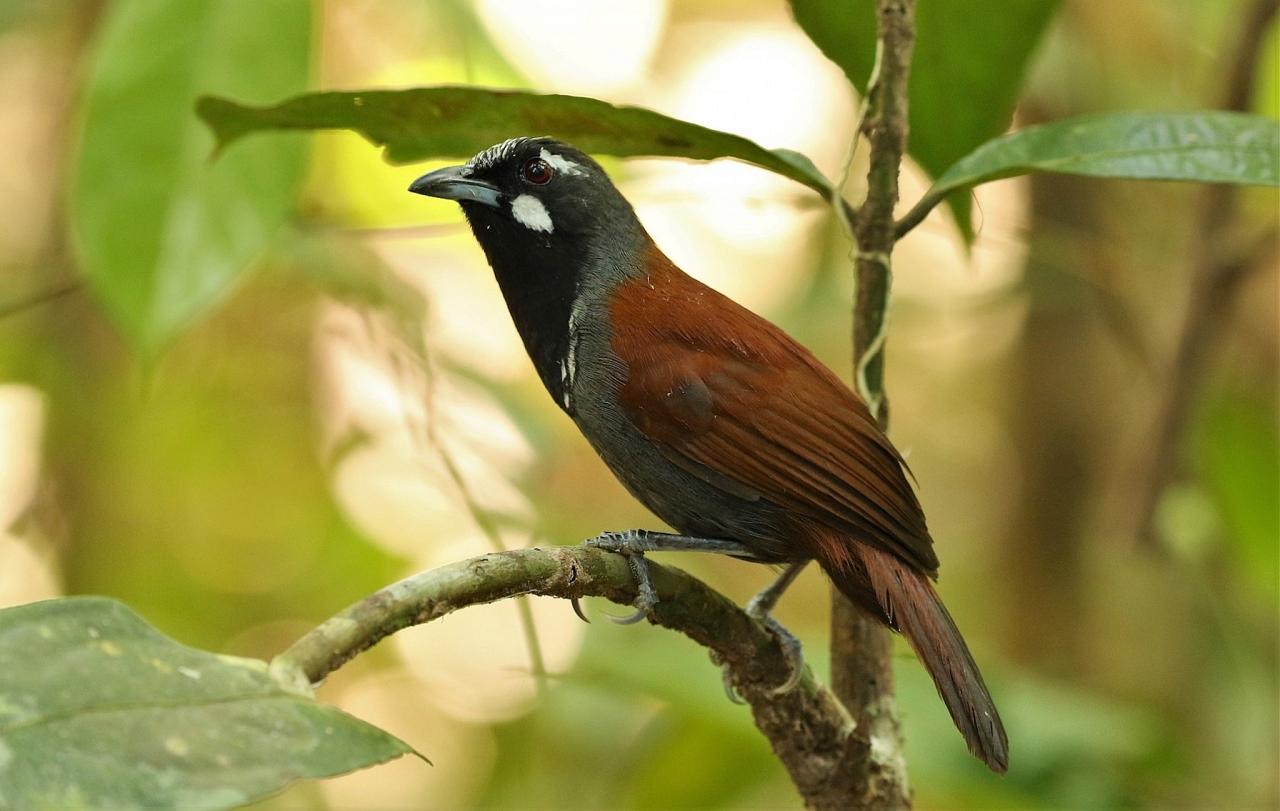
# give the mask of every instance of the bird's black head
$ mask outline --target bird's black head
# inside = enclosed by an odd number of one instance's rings
[[[418,178],[409,188],[414,193],[459,201],[482,245],[495,240],[511,241],[526,249],[547,248],[587,241],[597,234],[629,228],[636,221],[631,207],[613,185],[599,164],[576,148],[548,137],[517,137],[485,149],[463,165],[441,169]]]
[[[649,239],[627,200],[618,191],[598,163],[574,147],[548,137],[518,137],[481,151],[464,165],[438,169],[415,180],[409,190],[419,194],[458,201],[497,278],[516,325],[542,379],[557,400],[563,402],[561,367],[569,350],[573,308],[585,292],[600,292],[644,271],[641,265]]]

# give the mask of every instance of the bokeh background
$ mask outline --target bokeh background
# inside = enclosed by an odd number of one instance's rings
[[[82,592],[118,596],[178,640],[218,651],[269,658],[319,620],[396,577],[505,546],[572,543],[603,530],[658,524],[619,487],[538,386],[482,257],[454,206],[405,194],[408,182],[431,165],[391,167],[359,136],[329,132],[310,139],[308,179],[293,226],[228,303],[152,362],[138,357],[82,288],[67,226],[68,178],[80,149],[82,97],[108,1],[3,0],[0,24],[0,305],[46,290],[64,293],[0,316],[0,606]],[[1037,175],[978,188],[979,236],[970,254],[941,209],[898,248],[887,374],[896,443],[908,452],[943,560],[941,590],[981,663],[1008,725],[1014,765],[1002,780],[969,757],[915,657],[901,644],[896,672],[912,782],[919,808],[1274,808],[1278,802],[1278,547],[1277,258],[1264,252],[1228,305],[1174,455],[1178,474],[1161,494],[1149,538],[1136,529],[1155,420],[1168,395],[1169,366],[1193,285],[1200,188]],[[690,641],[653,628],[580,623],[562,601],[531,601],[547,677],[536,679],[515,603],[470,609],[388,641],[331,677],[320,696],[399,735],[435,761],[405,760],[331,781],[294,786],[262,808],[795,808],[799,802],[744,709],[724,700],[717,670]],[[579,94],[643,106],[809,155],[830,178],[843,175],[858,101],[777,0],[628,0],[616,2],[317,0],[311,87],[330,90],[465,82]],[[658,242],[686,270],[784,325],[836,369],[850,370],[850,246],[826,210],[795,184],[741,164],[635,160],[606,163]],[[1017,124],[1110,109],[1199,109],[1217,100],[1242,3],[1231,0],[1066,0],[1036,52]],[[778,611],[824,673],[828,586],[809,571]],[[674,560],[741,602],[769,580],[767,569],[705,556]],[[1275,190],[1244,191],[1238,227],[1275,226]],[[1277,36],[1265,46],[1255,111],[1277,115]],[[903,197],[911,203],[928,182],[908,165]],[[846,191],[860,199],[861,156],[855,157]],[[590,603],[594,616],[623,609]]]

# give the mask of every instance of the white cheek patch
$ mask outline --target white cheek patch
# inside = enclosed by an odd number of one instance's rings
[[[562,156],[557,154],[551,153],[545,148],[540,151],[540,158],[548,164],[555,170],[562,173],[570,175],[581,175],[583,172],[579,164],[568,160]]]
[[[553,224],[550,216],[544,204],[537,198],[528,194],[523,194],[516,197],[511,204],[512,213],[517,222],[532,230],[549,233],[553,232]]]

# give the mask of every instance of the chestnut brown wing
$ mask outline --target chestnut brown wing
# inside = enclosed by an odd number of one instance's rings
[[[938,564],[920,505],[905,475],[902,459],[871,417],[865,403],[805,349],[772,324],[675,270],[682,277],[663,285],[630,285],[615,296],[613,349],[628,367],[619,400],[630,419],[670,460],[715,486],[734,485],[734,494],[755,493],[797,515],[839,531],[830,537],[869,542],[894,554],[924,573],[935,575]],[[847,550],[813,550],[816,556],[843,558]]]

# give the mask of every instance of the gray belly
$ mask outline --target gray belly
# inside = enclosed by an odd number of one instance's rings
[[[575,367],[570,394],[570,415],[589,442],[626,489],[652,512],[683,535],[739,541],[753,550],[758,560],[775,563],[790,560],[780,527],[781,509],[763,499],[746,499],[716,487],[667,459],[656,446],[641,433],[619,407],[617,394],[627,370],[607,349],[607,337],[587,324],[580,324],[575,342]]]

